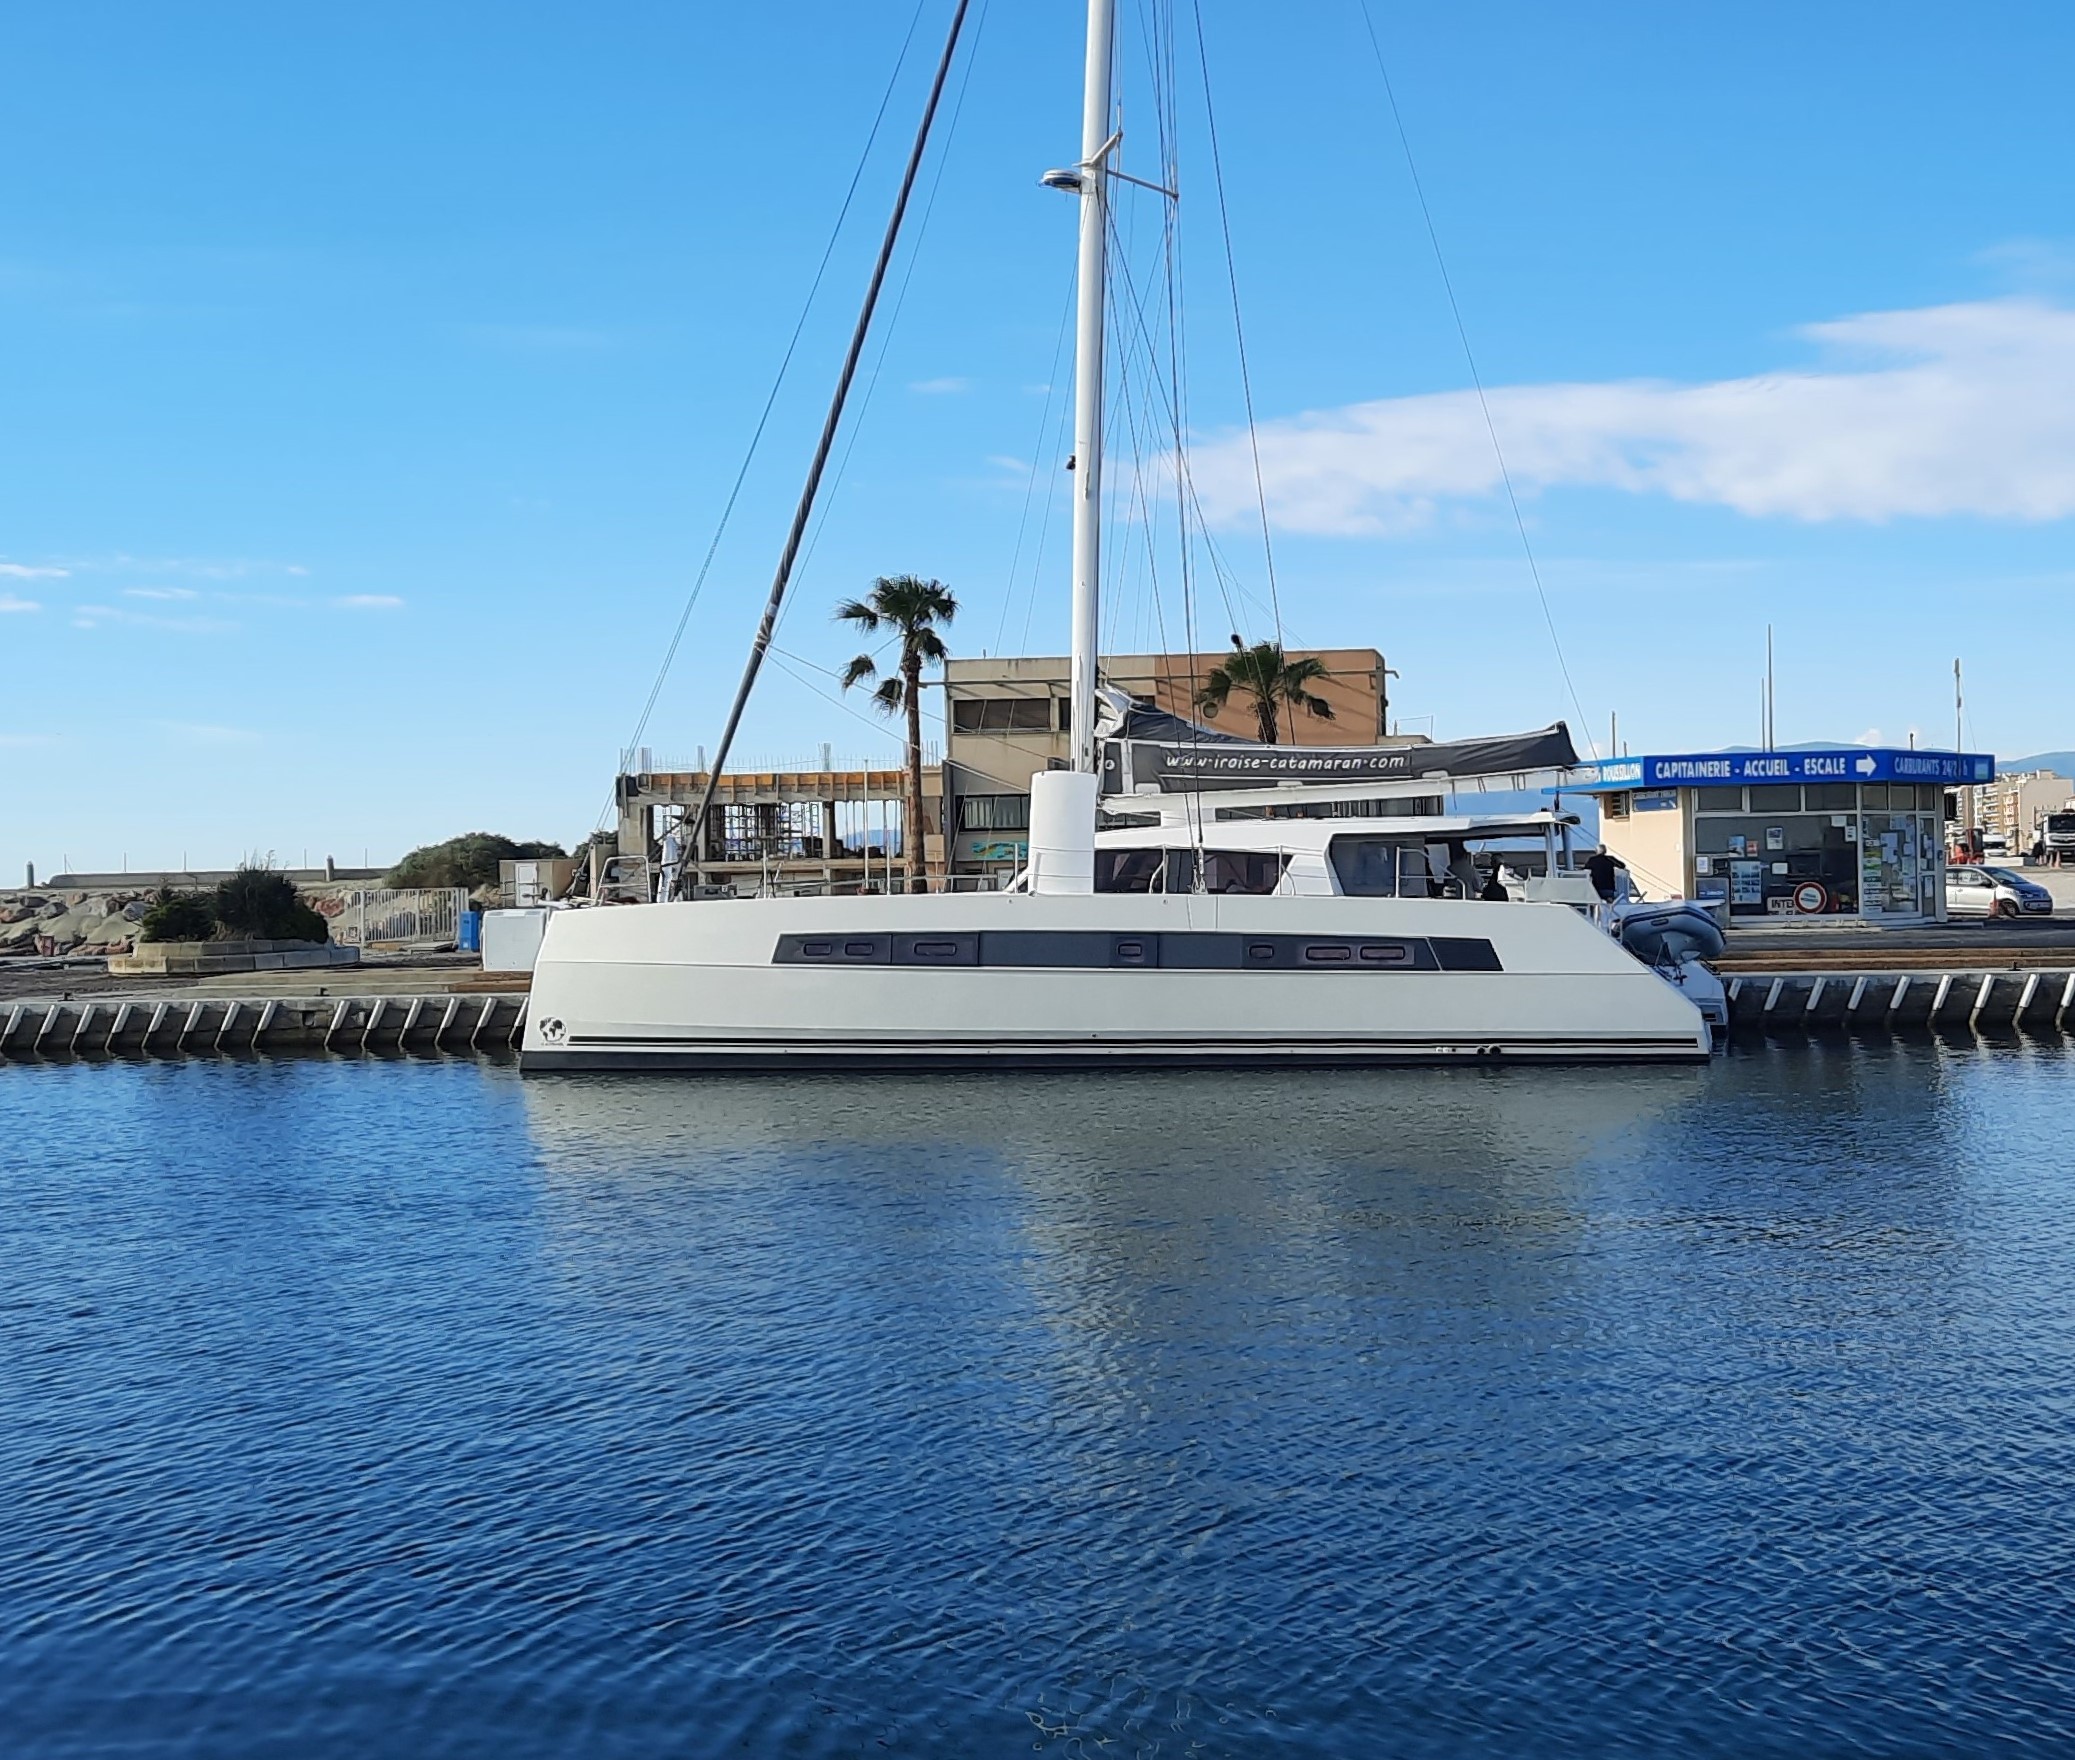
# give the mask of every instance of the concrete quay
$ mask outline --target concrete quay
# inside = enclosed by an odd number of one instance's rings
[[[515,1051],[523,1032],[528,996],[500,989],[484,993],[446,992],[357,995],[220,995],[191,992],[143,997],[104,994],[0,1003],[0,1062],[140,1057],[167,1058],[289,1052],[349,1055],[501,1056]]]
[[[1889,1036],[1901,1034],[1989,1032],[2067,1036],[2075,1033],[2075,965],[1983,967],[1979,965],[1913,969],[1785,970],[1724,976],[1733,1036],[1787,1038],[1826,1034]]]

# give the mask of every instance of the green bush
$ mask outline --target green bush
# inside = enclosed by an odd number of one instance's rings
[[[189,942],[209,939],[216,931],[217,923],[210,895],[199,892],[177,893],[169,887],[160,887],[140,924],[140,940],[148,942]]]
[[[501,861],[564,857],[563,846],[550,842],[513,840],[497,834],[474,832],[410,851],[384,878],[384,884],[393,887],[494,887],[498,881]]]
[[[329,928],[324,918],[305,902],[289,877],[262,865],[246,863],[217,885],[211,902],[220,937],[235,939],[329,941]]]

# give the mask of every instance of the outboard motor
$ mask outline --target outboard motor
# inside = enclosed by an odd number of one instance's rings
[[[1726,992],[1718,975],[1705,963],[1723,954],[1727,940],[1719,923],[1704,906],[1684,899],[1659,903],[1638,903],[1617,907],[1611,926],[1616,939],[1632,954],[1681,990],[1700,1010],[1714,1032],[1726,1032],[1729,1022]]]

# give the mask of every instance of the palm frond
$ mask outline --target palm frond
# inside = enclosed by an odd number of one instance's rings
[[[890,716],[899,714],[905,706],[905,694],[902,680],[897,676],[890,676],[882,680],[872,695],[873,705],[883,713]]]
[[[841,687],[846,690],[862,681],[876,676],[877,668],[874,658],[867,654],[860,654],[847,663],[840,676]]]
[[[876,632],[884,620],[881,610],[870,603],[854,599],[842,602],[835,609],[833,616],[835,620],[851,622],[858,625],[868,633]]]

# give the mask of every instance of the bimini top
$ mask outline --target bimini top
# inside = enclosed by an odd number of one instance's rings
[[[1464,740],[1383,746],[1279,746],[1234,738],[1158,712],[1134,709],[1102,744],[1101,789],[1105,795],[1259,788],[1295,784],[1348,784],[1463,779],[1569,769],[1577,763],[1576,750],[1563,722],[1529,733]]]
[[[1990,754],[1886,748],[1851,747],[1833,748],[1808,747],[1789,750],[1752,750],[1630,756],[1582,764],[1572,786],[1583,792],[1605,793],[1642,789],[1812,782],[1977,785],[1995,780],[1995,758]]]

